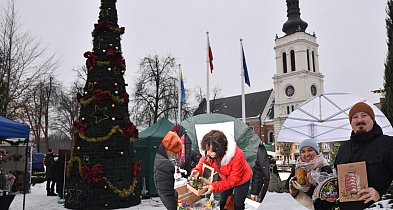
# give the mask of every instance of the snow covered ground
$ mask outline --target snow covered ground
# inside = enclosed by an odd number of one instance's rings
[[[40,209],[49,210],[58,210],[65,209],[62,204],[58,204],[58,197],[54,196],[46,196],[45,182],[41,184],[37,184],[31,188],[31,193],[26,194],[25,207],[26,210],[36,210]],[[296,201],[287,193],[280,193],[268,192],[264,200],[261,204],[257,209],[262,210],[262,209],[273,210],[308,210]],[[142,202],[140,205],[128,208],[125,208],[125,210],[161,210],[165,209],[160,200],[159,197],[154,197],[154,198],[142,200]],[[18,194],[12,202],[9,210],[23,210],[23,194]],[[378,206],[371,209],[389,209],[392,205],[387,203],[387,201],[381,201]],[[250,210],[254,209],[250,204],[248,209]]]

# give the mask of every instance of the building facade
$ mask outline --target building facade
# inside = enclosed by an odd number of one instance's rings
[[[311,34],[305,32],[308,24],[300,18],[299,0],[287,0],[287,14],[288,20],[283,24],[282,31],[286,34],[281,37],[276,36],[274,51],[275,49],[276,72],[273,78],[275,96],[274,113],[274,130],[277,136],[288,115],[292,112],[300,105],[307,100],[315,96],[324,92],[324,76],[321,72],[319,66],[319,59],[318,46],[315,33]],[[283,153],[281,150],[286,147],[295,152],[291,152],[291,158],[295,159],[298,154],[298,144],[282,145],[276,144],[276,154],[280,159]]]

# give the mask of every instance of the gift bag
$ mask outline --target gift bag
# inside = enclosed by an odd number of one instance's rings
[[[232,194],[231,196],[228,196],[226,201],[226,205],[225,205],[224,209],[229,210],[235,210],[234,202],[234,198]]]

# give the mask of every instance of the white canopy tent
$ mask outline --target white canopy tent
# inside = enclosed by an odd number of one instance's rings
[[[361,101],[366,103],[372,107],[376,117],[377,124],[381,126],[384,134],[389,135],[393,135],[393,129],[385,115],[374,105],[363,99],[357,96],[346,93],[327,93],[312,98],[302,104],[294,111],[287,118],[280,130],[276,142],[300,142],[306,139],[314,139],[318,142],[327,142],[348,140],[350,136],[352,128],[350,126],[348,117],[349,111],[354,104]]]

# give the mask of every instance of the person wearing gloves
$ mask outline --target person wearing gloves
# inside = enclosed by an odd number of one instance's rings
[[[250,190],[252,200],[262,202],[268,190],[269,183],[270,179],[270,161],[266,150],[264,145],[262,141],[261,141],[258,147],[257,156],[253,170],[253,174],[251,188],[251,192]]]
[[[318,199],[316,199],[313,203],[312,198],[314,191],[318,184],[319,178],[322,172],[324,172],[327,174],[332,174],[333,172],[326,159],[319,152],[319,148],[317,143],[312,139],[305,139],[300,145],[300,155],[296,163],[296,167],[291,169],[292,171],[288,179],[289,181],[289,187],[291,195],[299,202],[305,206],[310,209],[321,210],[331,210],[334,206],[334,202],[330,202]]]
[[[154,175],[154,180],[156,189],[159,196],[161,200],[165,207],[169,210],[176,210],[178,203],[178,195],[175,189],[174,190],[175,178],[174,180],[175,166],[171,160],[173,159],[182,152],[182,143],[180,139],[175,132],[169,131],[162,141],[157,151],[155,158],[153,171]]]
[[[393,178],[393,138],[390,136],[384,135],[380,126],[376,123],[374,111],[370,106],[363,102],[359,102],[352,107],[349,113],[349,120],[352,130],[349,141],[344,142],[340,147],[335,160],[335,165],[365,161],[366,165],[368,185],[368,188],[360,190],[357,195],[360,195],[359,201],[347,202],[338,203],[341,210],[358,210],[367,208],[375,202],[380,200],[392,182]]]
[[[217,172],[221,178],[221,180],[206,186],[207,190],[204,194],[205,195],[212,193],[220,193],[220,209],[224,209],[228,197],[233,194],[234,198],[234,206],[236,210],[243,210],[245,207],[244,202],[246,198],[249,187],[249,184],[252,177],[252,170],[245,158],[243,151],[237,146],[233,136],[226,136],[223,132],[216,130],[211,130],[199,141],[199,145],[202,156],[197,165],[191,172],[191,177],[198,178],[201,173],[202,175],[202,166],[205,164],[213,168],[215,172]]]

